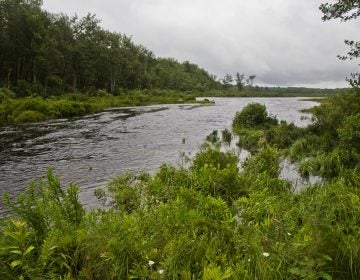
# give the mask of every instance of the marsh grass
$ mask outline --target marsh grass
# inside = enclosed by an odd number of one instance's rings
[[[195,93],[186,93],[168,90],[134,90],[118,96],[113,96],[101,90],[91,93],[86,94],[82,93],[62,95],[63,96],[45,98],[36,96],[23,98],[17,98],[6,90],[0,88],[0,126],[16,123],[37,122],[51,119],[66,118],[70,118],[98,112],[107,108],[161,104],[197,103],[204,104],[213,104],[209,101],[196,101],[196,97]]]

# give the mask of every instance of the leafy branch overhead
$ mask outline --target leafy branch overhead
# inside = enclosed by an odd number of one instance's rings
[[[327,21],[333,19],[341,19],[341,21],[348,21],[357,18],[360,14],[360,0],[339,0],[332,4],[326,3],[321,5],[320,9],[323,13],[323,18],[322,16],[323,21]],[[359,58],[360,50],[360,43],[352,40],[345,40],[345,44],[350,47],[350,51],[345,55],[338,55],[338,58],[342,60],[347,60],[347,59],[351,60]],[[350,78],[347,79],[352,87],[359,88],[360,86],[360,78],[359,74],[352,73]]]
[[[325,21],[332,19],[341,19],[342,21],[346,21],[351,20],[357,18],[360,14],[360,1],[358,0],[339,0],[334,3],[335,4],[324,3],[326,4],[321,4],[320,9],[323,13],[324,14],[322,18]]]

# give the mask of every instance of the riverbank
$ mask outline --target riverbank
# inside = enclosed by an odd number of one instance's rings
[[[106,184],[114,175],[129,171],[137,173],[142,171],[155,172],[162,163],[181,164],[182,158],[178,156],[180,151],[187,155],[195,153],[205,137],[213,130],[231,129],[230,125],[234,114],[251,102],[258,102],[264,104],[272,114],[277,116],[280,120],[284,120],[302,127],[310,122],[298,111],[318,105],[313,102],[302,101],[296,98],[208,98],[215,101],[215,105],[189,104],[177,104],[144,106],[108,109],[98,113],[69,119],[62,119],[44,122],[9,126],[0,128],[0,175],[0,197],[2,192],[9,192],[14,196],[20,193],[31,179],[41,177],[46,171],[48,166],[52,166],[55,172],[60,175],[64,184],[75,183],[81,185],[82,189],[81,200],[88,205],[96,205],[93,195],[94,187]],[[3,208],[0,204],[0,215]]]
[[[195,94],[164,90],[153,90],[131,91],[119,96],[113,96],[104,91],[98,91],[93,95],[77,93],[78,94],[70,94],[45,98],[39,96],[35,96],[23,98],[15,98],[13,94],[7,90],[0,90],[0,126],[23,123],[44,121],[50,119],[69,118],[82,116],[87,114],[99,112],[108,108],[162,104],[181,104],[188,103],[211,104],[211,101],[204,99],[197,101]]]
[[[86,212],[78,199],[78,187],[73,185],[63,188],[59,180],[50,170],[45,180],[31,184],[27,192],[14,201],[5,196],[4,202],[12,212],[12,216],[0,221],[0,278],[9,279],[17,278],[36,279],[59,277],[73,279],[116,279],[120,278],[173,279],[358,279],[360,275],[360,254],[358,249],[358,236],[360,231],[359,124],[360,101],[356,93],[330,99],[313,110],[313,124],[301,129],[273,118],[261,104],[250,103],[234,116],[232,126],[240,134],[239,145],[244,146],[244,131],[261,133],[259,139],[250,138],[256,144],[250,157],[239,167],[239,158],[231,152],[222,152],[215,148],[220,141],[227,142],[232,138],[230,132],[212,133],[212,145],[204,145],[187,167],[164,165],[153,175],[142,173],[138,175],[125,174],[114,179],[107,187],[96,191],[96,195],[106,208]],[[282,155],[286,155],[299,164],[300,172],[305,176],[311,174],[323,177],[323,184],[311,186],[298,193],[293,192],[291,183],[280,177],[280,163]]]
[[[98,90],[92,93],[85,94],[81,93],[69,94],[57,96],[53,96],[46,98],[35,95],[23,98],[16,98],[16,94],[4,88],[0,89],[0,126],[15,124],[43,121],[53,119],[78,117],[88,114],[99,112],[108,108],[162,104],[179,104],[190,103],[211,104],[212,100],[204,99],[196,100],[196,97],[260,97],[323,97],[331,95],[336,91],[322,92],[308,92],[304,93],[278,92],[265,92],[247,89],[241,92],[233,90],[220,90],[201,92],[183,92],[168,90],[135,90],[129,91],[117,96],[110,95],[106,91]]]

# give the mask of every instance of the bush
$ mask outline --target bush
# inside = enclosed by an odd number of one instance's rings
[[[264,136],[267,143],[276,147],[280,149],[284,149],[287,148],[293,144],[299,137],[303,135],[303,129],[301,128],[296,127],[293,123],[289,124],[288,125],[285,121],[281,121],[279,125],[270,127],[267,131],[266,129]]]
[[[15,117],[15,123],[21,123],[34,122],[38,122],[43,121],[46,119],[45,115],[36,111],[28,110],[24,110],[26,111],[22,111],[19,115]]]
[[[14,99],[16,96],[16,94],[10,90],[6,88],[0,88],[0,103],[2,103],[10,99]]]
[[[338,130],[340,145],[344,147],[345,148],[351,149],[355,149],[359,154],[360,152],[360,114],[350,116],[344,119],[341,125]]]
[[[233,128],[244,128],[251,129],[262,128],[277,124],[277,120],[273,117],[268,116],[265,105],[257,103],[250,103],[239,112],[237,112],[233,120]]]
[[[244,171],[247,174],[258,175],[262,173],[266,173],[272,178],[278,178],[280,171],[280,155],[278,151],[273,148],[267,147],[262,149],[257,153],[249,158],[247,158],[243,165]]]
[[[223,129],[225,130],[222,130],[222,141],[225,143],[230,144],[232,140],[232,136],[231,132],[227,129]]]
[[[218,132],[217,130],[213,130],[206,138],[206,141],[213,143],[215,143],[219,141],[220,140],[218,136]]]
[[[203,166],[207,165],[215,167],[221,169],[223,169],[227,167],[227,165],[237,165],[238,159],[233,153],[229,152],[224,153],[213,149],[209,148],[196,154],[195,158],[194,158],[192,166],[190,168],[194,170],[200,170]]]
[[[264,142],[264,133],[262,130],[246,129],[241,129],[237,131],[239,138],[237,145],[241,148],[247,149],[248,151],[253,152],[257,151],[260,147],[261,146],[261,142]]]

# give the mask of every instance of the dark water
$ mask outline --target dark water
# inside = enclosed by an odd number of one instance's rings
[[[146,171],[153,172],[163,163],[181,164],[180,152],[194,154],[206,136],[214,129],[230,128],[233,116],[247,104],[253,102],[257,102],[265,104],[269,112],[282,120],[293,122],[299,126],[304,126],[309,121],[301,120],[302,113],[298,110],[315,106],[315,102],[306,101],[296,98],[215,98],[215,105],[202,106],[198,105],[165,105],[115,109],[77,119],[53,121],[49,122],[0,128],[0,194],[7,192],[14,196],[23,190],[30,180],[44,175],[48,167],[52,166],[64,184],[75,183],[81,187],[81,200],[89,206],[96,204],[93,195],[94,189],[107,183],[112,178],[126,171],[135,172]],[[0,202],[0,214],[4,212],[4,206]]]

